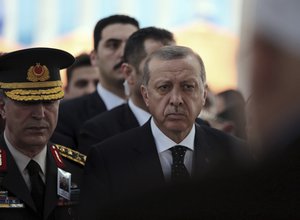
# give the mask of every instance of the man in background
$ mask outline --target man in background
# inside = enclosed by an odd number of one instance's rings
[[[85,95],[95,92],[99,79],[99,71],[97,67],[91,65],[90,57],[88,54],[84,53],[76,57],[75,56],[75,61],[73,65],[68,68],[67,68],[66,72],[67,80],[67,84],[65,87],[65,93],[64,100],[71,99]]]
[[[119,105],[124,103],[126,98],[123,85],[124,79],[120,69],[122,62],[125,44],[128,38],[131,34],[139,29],[138,21],[131,17],[123,15],[114,15],[101,19],[96,25],[94,31],[94,48],[91,54],[91,64],[99,69],[99,82],[94,93],[62,103],[59,110],[59,117],[57,126],[52,140],[57,143],[72,147],[76,149],[78,148],[78,138],[80,129],[85,121],[103,112],[111,109]]]
[[[174,44],[175,41],[172,33],[166,30],[153,27],[147,27],[149,28],[144,28],[137,31],[130,36],[126,44],[124,52],[124,62],[122,65],[121,69],[129,88],[129,99],[128,103],[119,106],[111,110],[97,116],[87,121],[84,125],[80,133],[79,142],[79,151],[87,153],[91,146],[104,140],[107,138],[135,127],[143,125],[150,118],[150,114],[148,113],[148,109],[141,95],[140,88],[142,81],[142,68],[147,55],[163,46]]]

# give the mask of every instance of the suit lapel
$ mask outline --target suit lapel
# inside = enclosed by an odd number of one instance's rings
[[[46,187],[44,211],[44,219],[47,219],[50,214],[55,208],[57,205],[58,200],[57,193],[57,166],[55,161],[50,151],[49,146],[48,146],[47,150],[47,154],[46,179]]]
[[[133,160],[133,165],[136,172],[144,184],[143,187],[147,186],[152,187],[161,185],[165,183],[164,177],[161,166],[154,139],[151,131],[150,124],[150,119],[145,125],[139,128],[139,132],[136,137],[137,137],[136,145],[133,148],[134,153]]]
[[[5,143],[3,135],[1,135],[0,140],[0,148],[2,148],[6,153],[7,171],[2,180],[2,181],[1,185],[11,193],[26,204],[29,207],[33,210],[36,211],[36,209],[29,190],[19,170],[15,161]]]
[[[207,139],[203,129],[198,125],[196,123],[196,129],[195,140],[194,144],[195,144],[194,148],[193,165],[192,176],[196,177],[200,177],[200,178],[208,172],[210,160],[209,155],[210,146],[207,142]]]
[[[127,129],[138,127],[140,126],[136,118],[130,108],[128,104],[124,104],[124,118],[122,120],[124,129],[125,128],[127,128],[123,130],[129,130]]]
[[[99,95],[97,89],[95,92],[90,95],[88,102],[89,103],[87,109],[86,107],[88,118],[90,118],[102,112],[107,110],[107,109],[102,99]]]

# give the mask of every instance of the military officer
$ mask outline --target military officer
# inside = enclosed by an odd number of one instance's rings
[[[49,143],[50,138],[56,126],[57,122],[59,101],[64,95],[60,78],[59,70],[70,66],[74,61],[74,56],[64,51],[51,48],[31,48],[8,53],[0,57],[0,112],[2,117],[6,122],[4,132],[0,138],[0,220],[13,219],[77,219],[76,205],[79,197],[81,172],[85,161],[85,156],[66,147]]]

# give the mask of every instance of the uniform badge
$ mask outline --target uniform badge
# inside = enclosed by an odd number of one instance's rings
[[[28,69],[27,76],[27,78],[28,80],[33,82],[44,81],[48,80],[50,77],[48,68],[44,65],[40,65],[40,63],[35,64],[37,65],[32,66]]]
[[[0,149],[0,172],[6,171],[7,168],[6,153],[3,149]]]
[[[58,167],[57,178],[57,194],[68,200],[72,199],[71,198],[71,173],[65,171],[59,168]]]

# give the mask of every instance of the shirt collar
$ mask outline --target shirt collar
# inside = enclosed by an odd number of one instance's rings
[[[102,99],[107,109],[107,110],[111,110],[113,108],[122,104],[126,102],[126,100],[122,98],[121,98],[103,87],[99,82],[97,86],[97,91],[99,95]]]
[[[29,157],[25,155],[18,150],[14,147],[12,145],[8,140],[6,137],[5,132],[4,133],[4,138],[9,150],[13,157],[20,171],[23,172],[26,168],[30,160],[32,159],[39,164],[43,174],[45,175],[46,165],[46,161],[47,147],[45,146],[41,152],[32,158]]]
[[[133,113],[137,120],[140,126],[144,124],[148,121],[151,116],[150,113],[149,113],[141,108],[135,105],[131,99],[129,99],[128,103],[129,107]]]
[[[154,121],[152,117],[151,120],[151,127],[152,133],[154,138],[158,153],[168,150],[172,147],[176,145],[181,145],[186,147],[190,149],[190,150],[194,150],[195,130],[195,124],[185,139],[181,142],[177,144],[163,133],[157,126]]]

